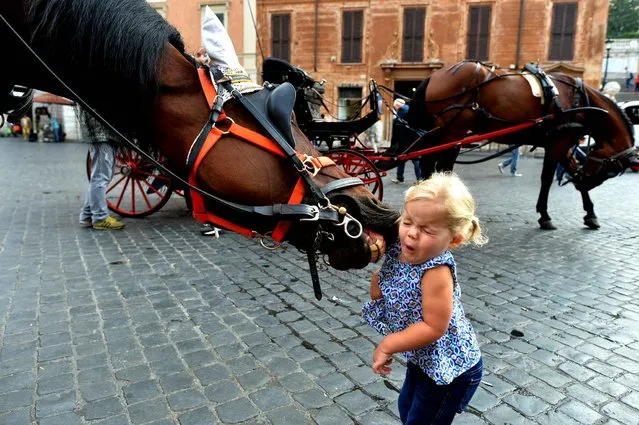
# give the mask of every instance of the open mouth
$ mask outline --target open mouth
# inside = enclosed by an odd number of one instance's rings
[[[383,237],[379,234],[375,232],[370,230],[366,230],[363,237],[370,250],[370,263],[376,263],[384,255],[386,248],[386,243]]]

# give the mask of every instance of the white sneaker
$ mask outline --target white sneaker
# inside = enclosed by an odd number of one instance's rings
[[[498,165],[497,166],[500,173],[500,174],[504,174],[503,167],[502,163],[498,163]]]
[[[404,182],[403,180],[399,180],[395,178],[396,179],[392,179],[391,182],[397,184],[403,184]]]
[[[514,177],[520,177],[523,175],[520,173],[517,172],[510,174]]]

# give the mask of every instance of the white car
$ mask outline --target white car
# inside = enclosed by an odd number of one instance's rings
[[[622,108],[633,124],[634,130],[635,146],[639,146],[639,100],[633,100],[631,101],[621,102],[617,104]]]

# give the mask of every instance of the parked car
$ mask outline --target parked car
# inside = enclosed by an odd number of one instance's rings
[[[631,100],[633,101],[620,102],[618,105],[622,108],[633,124],[634,129],[634,133],[635,145],[639,147],[639,100]]]
[[[631,100],[633,101],[620,102],[619,105],[622,108],[633,124],[634,134],[635,147],[639,147],[639,100]],[[639,172],[639,165],[632,165],[631,167],[635,172]]]

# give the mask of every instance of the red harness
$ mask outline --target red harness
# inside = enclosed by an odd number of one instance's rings
[[[275,155],[286,158],[286,156],[280,147],[271,139],[238,124],[222,111],[216,123],[229,120],[230,124],[227,130],[222,130],[216,126],[211,129],[190,171],[188,180],[190,185],[197,186],[196,174],[199,166],[206,155],[225,134],[231,134]],[[203,196],[196,191],[191,190],[193,213],[194,218],[203,223],[211,223],[216,226],[227,229],[251,238],[259,235],[256,231],[233,223],[206,210]],[[217,95],[215,88],[209,76],[206,68],[198,68],[199,79],[210,108],[212,108]],[[323,167],[336,165],[329,157],[313,157],[297,152],[298,156],[305,164],[309,164],[313,170],[313,176]],[[300,176],[289,199],[288,204],[300,204],[304,197],[306,189],[303,180]],[[272,232],[271,237],[275,242],[281,242],[291,225],[291,221],[280,221]]]

